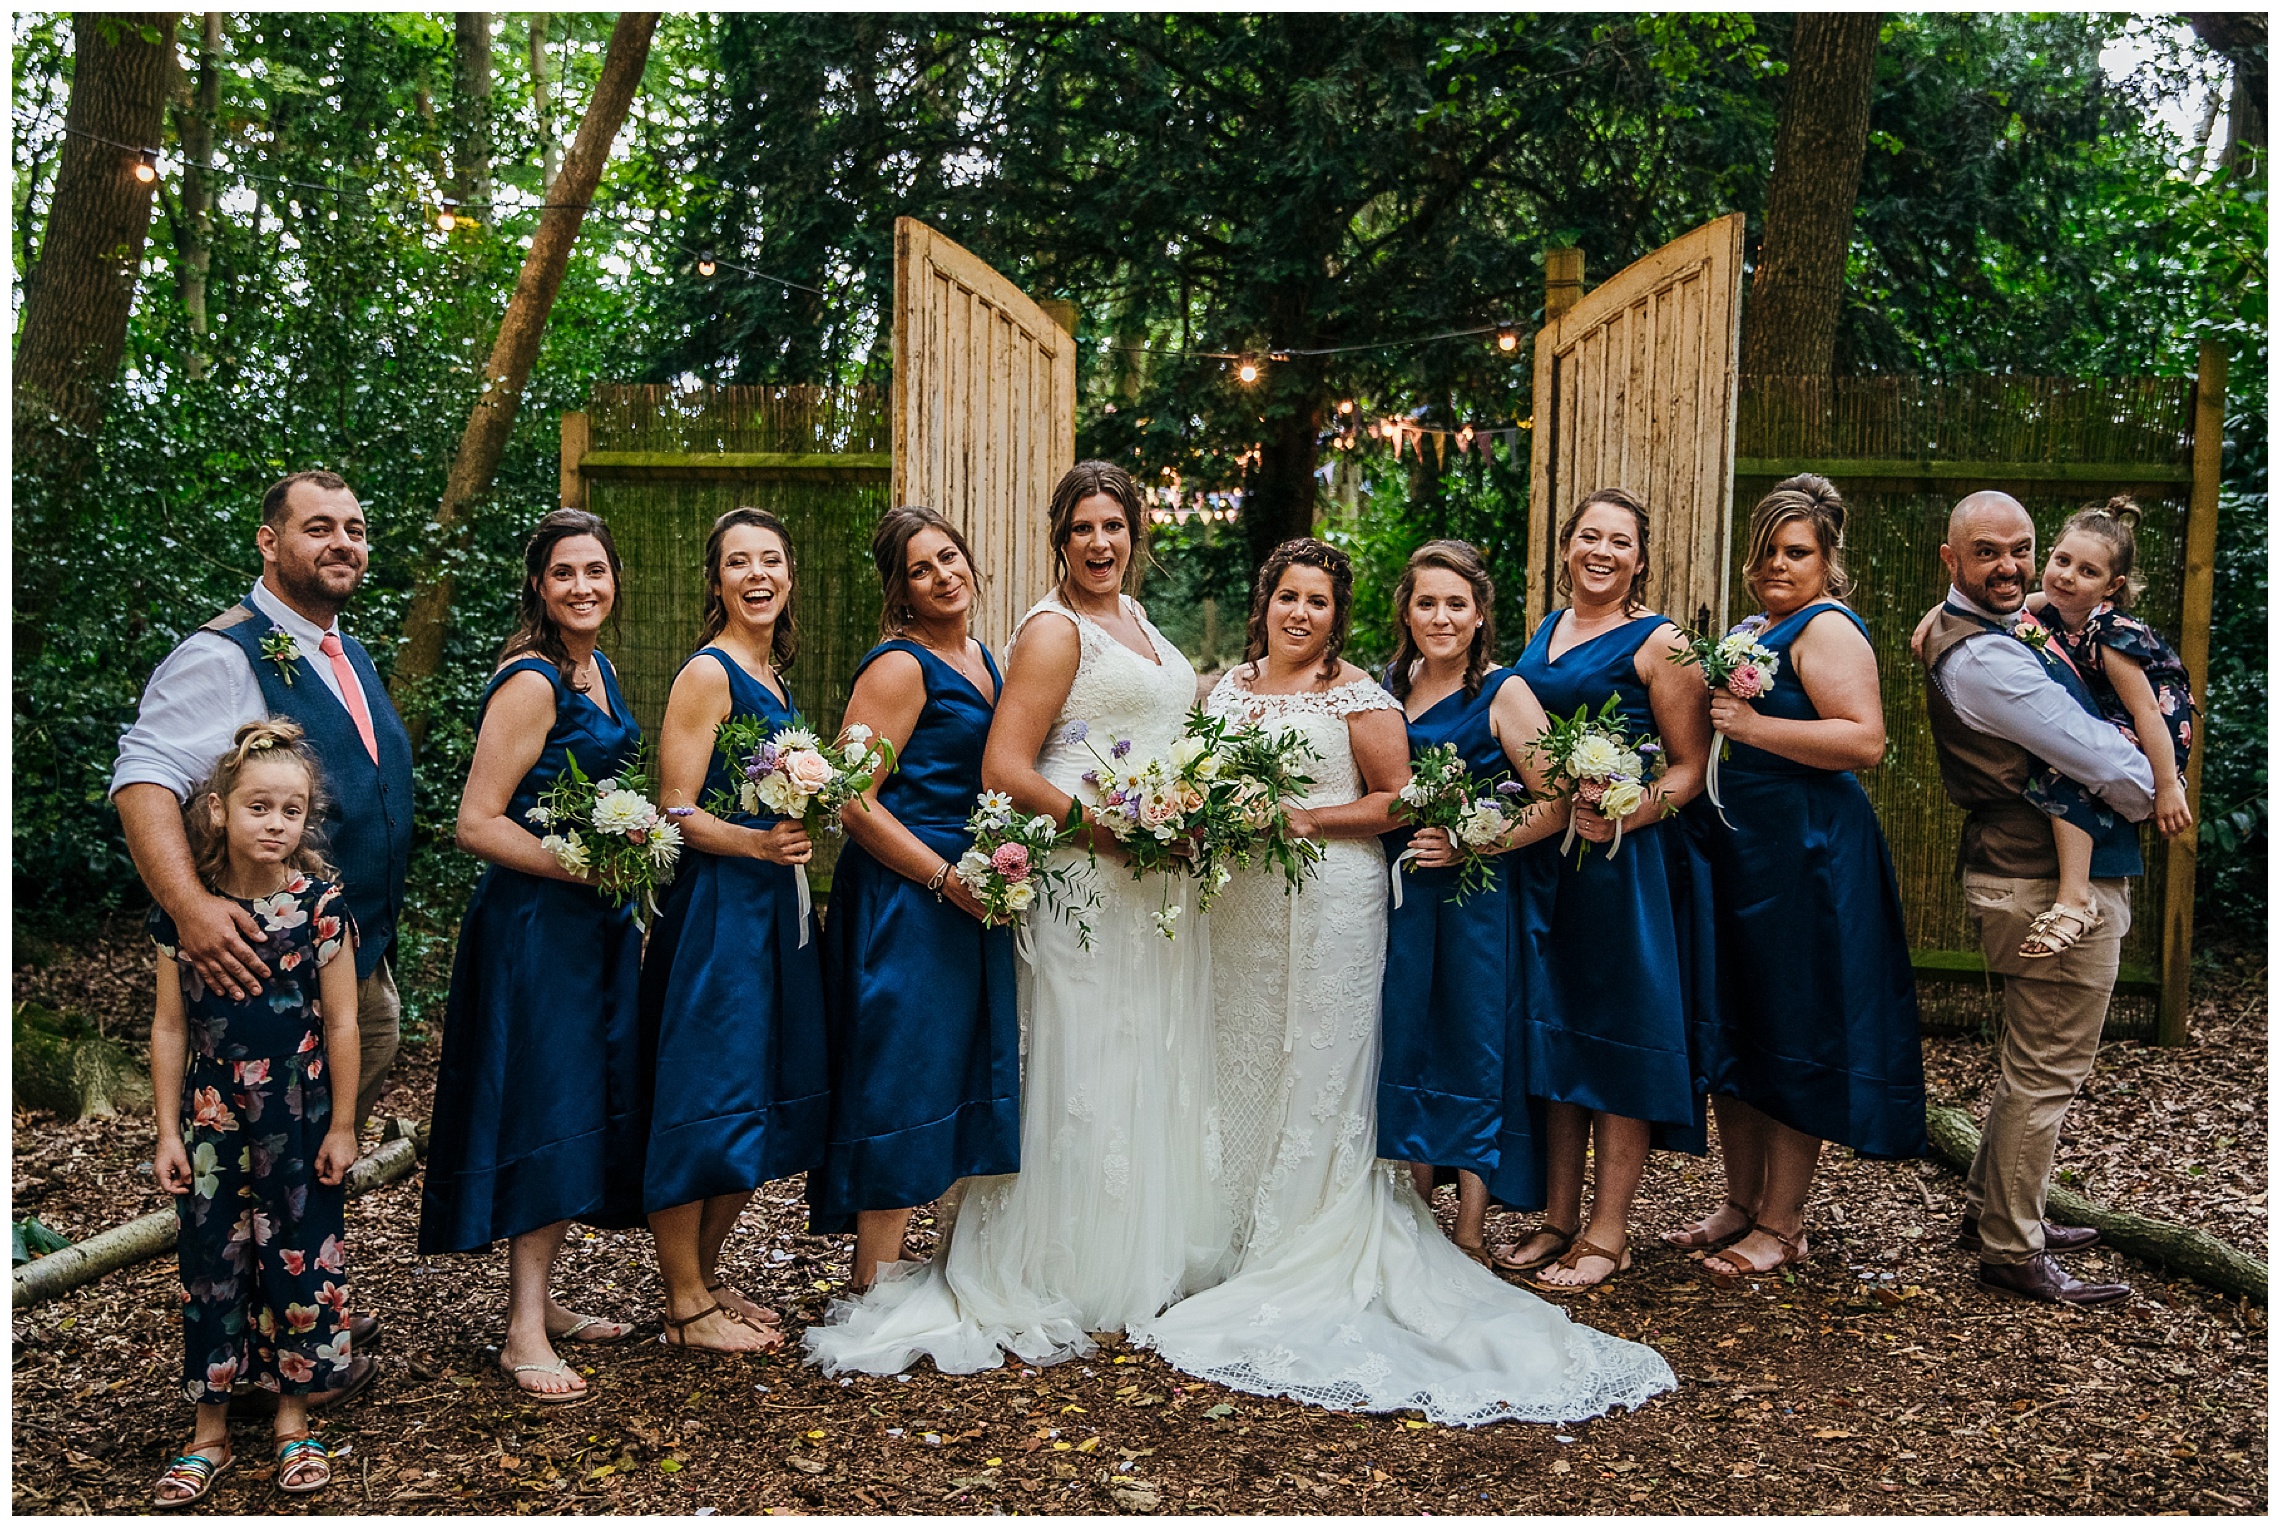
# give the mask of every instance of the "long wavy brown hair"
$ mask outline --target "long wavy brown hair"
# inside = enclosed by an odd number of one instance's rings
[[[1408,560],[1395,592],[1394,605],[1400,636],[1386,677],[1386,687],[1397,699],[1407,700],[1412,684],[1412,671],[1422,656],[1410,629],[1407,617],[1420,572],[1428,568],[1445,570],[1466,580],[1481,619],[1469,646],[1462,689],[1469,699],[1477,697],[1496,653],[1494,582],[1478,549],[1459,539],[1438,539],[1421,545]]]
[[[335,879],[335,872],[324,853],[318,824],[330,809],[317,759],[305,743],[302,728],[288,720],[270,719],[245,723],[236,731],[231,748],[217,759],[204,780],[192,789],[183,807],[185,828],[196,874],[209,890],[220,896],[230,868],[226,827],[214,821],[213,801],[227,805],[249,763],[289,762],[298,765],[307,777],[309,800],[302,840],[285,862],[290,868],[324,879]]]
[[[959,529],[941,512],[925,506],[905,505],[891,509],[883,516],[875,532],[871,550],[882,585],[881,638],[887,641],[902,635],[911,617],[907,586],[907,548],[921,530],[938,530],[949,539],[965,563],[975,599],[979,601],[981,576],[969,546]]]
[[[771,512],[746,505],[729,510],[716,519],[705,543],[706,596],[698,643],[700,648],[711,644],[727,626],[726,605],[720,582],[726,533],[739,526],[750,526],[774,532],[782,546],[791,585],[772,630],[770,662],[779,675],[789,670],[797,653],[796,611],[797,565],[792,543],[784,523]]]
[[[577,691],[584,692],[592,682],[578,680],[556,621],[547,610],[539,589],[556,545],[575,536],[593,536],[601,545],[611,570],[612,600],[609,621],[616,632],[621,615],[622,565],[606,522],[588,511],[565,508],[550,512],[539,521],[524,549],[525,577],[521,590],[517,626],[503,645],[498,663],[531,653],[548,660]]]
[[[1625,597],[1624,608],[1626,614],[1644,607],[1644,594],[1651,571],[1650,540],[1651,530],[1647,508],[1642,501],[1625,489],[1610,487],[1595,490],[1584,497],[1560,527],[1557,540],[1559,560],[1554,579],[1555,597],[1566,599],[1572,595],[1572,580],[1567,565],[1567,552],[1573,537],[1587,511],[1597,504],[1610,504],[1630,512],[1635,519],[1638,548],[1638,567]]]
[[[1248,620],[1245,662],[1251,665],[1251,677],[1256,677],[1268,645],[1267,629],[1269,604],[1286,571],[1297,565],[1322,570],[1332,582],[1333,612],[1331,628],[1318,677],[1327,680],[1335,677],[1350,630],[1353,577],[1351,559],[1342,551],[1313,537],[1288,539],[1271,552],[1257,574]]]

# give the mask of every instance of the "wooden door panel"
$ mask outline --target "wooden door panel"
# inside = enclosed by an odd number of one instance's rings
[[[1624,487],[1645,499],[1651,518],[1650,606],[1684,622],[1723,625],[1727,616],[1726,539],[1730,524],[1742,231],[1740,213],[1704,225],[1624,269],[1537,334],[1527,604],[1531,628],[1551,606],[1558,526],[1587,492],[1600,487]]]
[[[1052,485],[1074,460],[1075,342],[1038,305],[982,261],[919,220],[897,218],[892,492],[896,502],[924,504],[944,512],[969,539],[983,582],[974,622],[975,634],[1001,652],[1018,616],[1043,592],[1051,565],[1044,531]]]

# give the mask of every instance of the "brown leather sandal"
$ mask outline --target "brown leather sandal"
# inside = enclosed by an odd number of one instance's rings
[[[1450,1244],[1469,1259],[1480,1265],[1493,1271],[1497,1265],[1494,1259],[1483,1243],[1468,1244],[1456,1241],[1452,1238]]]
[[[1553,1261],[1550,1265],[1573,1271],[1586,1257],[1600,1257],[1614,1265],[1609,1273],[1589,1283],[1577,1284],[1546,1283],[1541,1277],[1530,1278],[1528,1282],[1533,1289],[1558,1293],[1577,1293],[1605,1287],[1620,1275],[1632,1270],[1633,1255],[1628,1243],[1619,1254],[1600,1247],[1579,1236],[1562,1256]]]
[[[754,1320],[769,1326],[781,1326],[781,1315],[771,1308],[759,1305],[741,1290],[730,1286],[725,1279],[717,1279],[705,1286],[707,1292],[717,1296],[725,1290],[739,1298],[751,1302],[758,1313],[757,1317],[743,1317],[741,1312],[736,1313],[748,1323]]]
[[[1706,1235],[1701,1229],[1716,1213],[1693,1226],[1685,1227],[1678,1231],[1661,1233],[1660,1239],[1667,1245],[1683,1251],[1708,1251],[1720,1249],[1747,1236],[1755,1222],[1752,1208],[1729,1196],[1720,1208],[1733,1208],[1742,1214],[1745,1222],[1740,1230],[1717,1236]]]
[[[1524,1273],[1543,1267],[1561,1257],[1574,1243],[1581,1229],[1567,1230],[1546,1223],[1539,1225],[1522,1238],[1504,1245],[1512,1247],[1520,1247],[1542,1235],[1548,1234],[1557,1239],[1557,1245],[1549,1251],[1524,1261],[1508,1258],[1500,1251],[1490,1253],[1489,1265],[1496,1270]]]
[[[780,1329],[752,1322],[733,1310],[716,1302],[689,1316],[680,1318],[668,1316],[661,1318],[664,1330],[658,1339],[665,1345],[686,1351],[733,1357],[744,1353],[773,1351],[783,1345],[784,1337]],[[685,1328],[716,1313],[731,1322],[771,1335],[776,1340],[757,1349],[727,1349],[691,1343],[687,1340]]]
[[[1776,1262],[1761,1267],[1741,1259],[1731,1247],[1706,1257],[1699,1265],[1701,1273],[1723,1288],[1731,1288],[1743,1279],[1767,1277],[1777,1274],[1783,1269],[1806,1261],[1808,1255],[1803,1228],[1793,1239],[1759,1222],[1752,1221],[1751,1232],[1762,1232],[1776,1241],[1782,1248],[1782,1255]]]

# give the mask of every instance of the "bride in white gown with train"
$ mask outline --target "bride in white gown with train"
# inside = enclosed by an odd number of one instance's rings
[[[1563,1310],[1494,1276],[1447,1241],[1404,1167],[1375,1158],[1380,989],[1386,938],[1386,863],[1375,833],[1409,770],[1401,703],[1335,653],[1345,629],[1351,571],[1342,552],[1303,540],[1280,548],[1262,572],[1249,635],[1256,662],[1237,666],[1216,687],[1208,705],[1218,716],[1298,731],[1319,755],[1301,823],[1328,841],[1306,887],[1291,896],[1277,873],[1240,872],[1211,911],[1217,1100],[1235,1264],[1223,1281],[1127,1329],[1180,1369],[1238,1390],[1362,1412],[1416,1408],[1441,1424],[1572,1420],[1639,1403],[1677,1383],[1654,1350],[1573,1323]]]
[[[923,1355],[953,1374],[998,1367],[1002,1349],[1039,1364],[1091,1351],[1090,1332],[1125,1328],[1215,1280],[1225,1268],[1231,1235],[1217,1176],[1209,941],[1189,877],[1172,877],[1173,940],[1157,932],[1164,885],[1132,878],[1102,831],[1098,866],[1073,849],[1057,854],[1097,896],[1088,951],[1071,925],[1040,910],[1029,917],[1017,979],[1023,1045],[1020,1173],[968,1181],[952,1227],[932,1263],[883,1263],[876,1286],[806,1334],[808,1355],[830,1372],[896,1373]],[[985,784],[1010,794],[1021,811],[1065,819],[1096,756],[1128,738],[1141,757],[1168,753],[1196,699],[1195,671],[1124,593],[1140,506],[1129,476],[1105,463],[1078,463],[1054,491],[1050,527],[1062,582],[1027,615],[1016,635],[984,762]]]

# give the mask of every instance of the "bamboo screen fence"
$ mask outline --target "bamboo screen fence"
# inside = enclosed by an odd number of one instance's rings
[[[621,631],[611,648],[629,702],[648,737],[655,737],[674,676],[697,644],[705,596],[702,553],[711,522],[729,508],[752,505],[780,516],[790,533],[796,568],[797,656],[784,682],[802,716],[828,735],[840,725],[857,660],[876,642],[881,597],[868,551],[874,526],[889,504],[886,401],[878,389],[793,386],[700,388],[600,385],[585,413],[564,416],[563,502],[589,508],[609,522],[624,565]],[[826,886],[835,844],[818,845],[817,882]]]
[[[1954,500],[1977,488],[2000,488],[2021,499],[2036,522],[2040,556],[2069,512],[2114,493],[2131,492],[2143,508],[2139,568],[2148,585],[2138,611],[2174,640],[2179,634],[2186,522],[2192,477],[2193,378],[2074,379],[1978,375],[1939,380],[1917,377],[1743,378],[1736,429],[1736,486],[1730,574],[1735,619],[1752,610],[1742,572],[1750,507],[1781,477],[1810,470],[1833,479],[1846,496],[1850,602],[1868,624],[1878,655],[1889,742],[1884,764],[1862,775],[1889,841],[1920,972],[1975,969],[1979,952],[1954,872],[1962,816],[1941,788],[1924,702],[1925,675],[1909,653],[1908,639],[1919,617],[1944,596],[1948,580],[1937,553]],[[2149,996],[2159,982],[2169,859],[2150,825],[2142,831],[2148,874],[2133,885],[2133,926],[2123,945],[2124,992]],[[2142,1002],[2117,1007],[2112,1027],[2125,1033],[2151,1027],[2151,1008]]]

